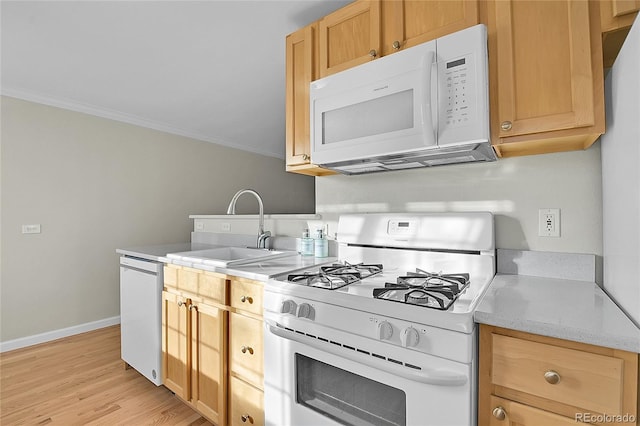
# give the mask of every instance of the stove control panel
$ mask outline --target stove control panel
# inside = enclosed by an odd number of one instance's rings
[[[388,224],[387,231],[390,236],[407,236],[414,235],[417,231],[418,225],[417,221],[408,219],[398,220],[392,219],[394,220],[389,220]]]

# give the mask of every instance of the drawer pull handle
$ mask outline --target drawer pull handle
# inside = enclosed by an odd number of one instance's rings
[[[241,348],[241,352],[244,353],[248,352],[252,355],[254,352],[253,348],[251,347],[246,346],[242,346]]]
[[[244,424],[245,423],[248,421],[249,421],[249,423],[253,424],[253,419],[249,414],[245,414],[241,416],[241,419]]]
[[[550,370],[551,371],[547,371],[544,375],[545,380],[550,384],[554,385],[560,382],[560,376],[556,371]]]
[[[512,122],[510,121],[505,121],[501,123],[501,129],[504,131],[508,131],[512,129]]]
[[[242,296],[240,299],[243,303],[247,302],[252,305],[253,301],[252,297],[248,296]]]
[[[493,416],[497,419],[501,421],[505,419],[506,417],[506,412],[503,407],[499,406],[498,405],[492,412]]]

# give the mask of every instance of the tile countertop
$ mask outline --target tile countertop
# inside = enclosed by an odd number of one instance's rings
[[[499,273],[494,279],[476,310],[474,316],[475,322],[536,334],[640,353],[640,330],[636,326],[595,282]]]

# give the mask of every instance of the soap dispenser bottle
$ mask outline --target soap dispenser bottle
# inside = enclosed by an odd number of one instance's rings
[[[328,257],[328,241],[324,231],[321,227],[316,230],[316,236],[314,242],[314,247],[315,257],[319,258]]]
[[[300,252],[302,256],[314,256],[314,239],[310,237],[309,229],[305,229],[302,234],[300,246]]]

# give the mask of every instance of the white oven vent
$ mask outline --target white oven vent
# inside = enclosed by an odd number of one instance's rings
[[[422,370],[422,368],[413,364],[399,360],[364,349],[358,348],[348,344],[339,342],[334,340],[319,336],[318,336],[284,326],[276,322],[276,326],[281,329],[295,334],[313,339],[324,343],[319,344],[332,345],[351,351],[380,360],[385,360],[393,364],[394,364],[415,370]]]

